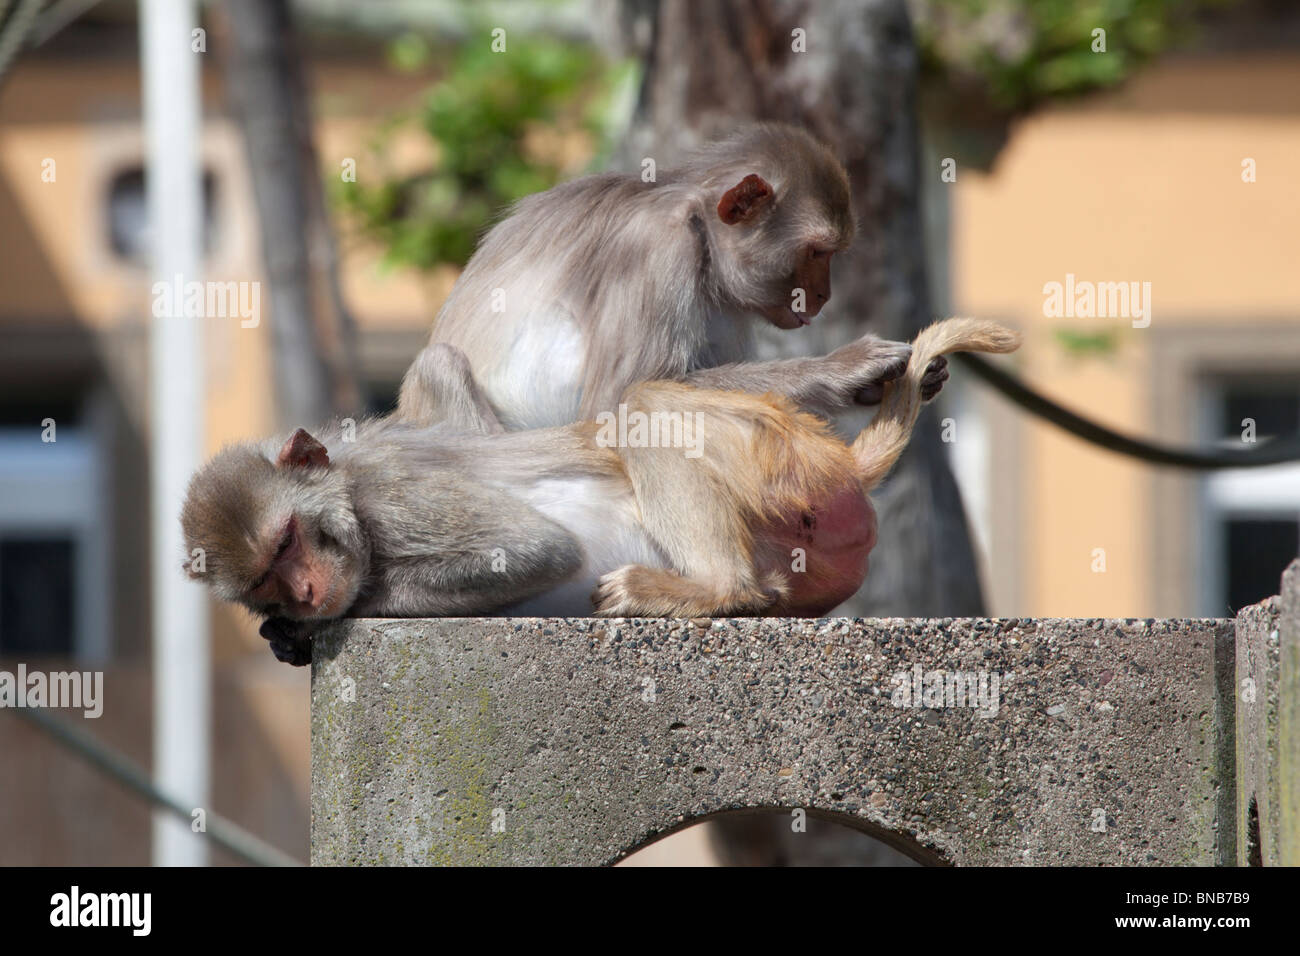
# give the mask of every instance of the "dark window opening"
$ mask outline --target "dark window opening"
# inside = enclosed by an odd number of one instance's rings
[[[1224,522],[1227,574],[1226,590],[1230,609],[1234,612],[1277,593],[1282,572],[1293,559],[1300,555],[1300,524],[1296,520],[1255,518],[1231,518]]]
[[[108,210],[109,245],[118,257],[142,265],[148,263],[150,235],[146,193],[146,174],[142,167],[138,167],[118,173],[109,185]],[[203,209],[202,242],[204,255],[210,255],[217,244],[219,223],[217,217],[217,187],[215,175],[205,170],[202,183]]]
[[[18,394],[0,390],[0,427],[39,430],[43,427],[41,423],[47,418],[53,418],[58,429],[78,425],[82,418],[82,403],[80,396],[68,394],[55,395],[50,397],[36,397],[26,393]]]
[[[1295,383],[1253,383],[1235,382],[1226,387],[1223,394],[1224,421],[1222,437],[1240,440],[1244,427],[1241,423],[1248,418],[1255,422],[1255,433],[1258,438],[1273,436],[1292,436],[1300,434],[1300,390]]]
[[[72,538],[34,538],[8,537],[0,540],[0,653],[7,655],[72,655],[74,648],[74,573],[75,547]]]

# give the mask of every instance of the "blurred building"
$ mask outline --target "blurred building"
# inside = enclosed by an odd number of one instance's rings
[[[1255,437],[1300,434],[1300,122],[1300,53],[1244,51],[1164,59],[1117,92],[1034,116],[1018,126],[991,174],[959,172],[950,205],[950,299],[954,312],[1004,320],[1026,332],[1026,345],[1013,362],[1021,375],[1054,399],[1120,431],[1176,446],[1240,445],[1253,423]],[[1021,616],[1224,616],[1277,591],[1281,571],[1300,551],[1300,465],[1204,474],[1155,467],[1094,448],[1023,413],[979,385],[966,390],[976,441],[965,444],[959,412],[955,447],[963,485],[986,551],[986,580],[993,613]],[[1150,284],[1148,317],[1045,316],[1046,284],[1065,282]]]
[[[151,741],[148,461],[148,332],[152,303],[147,247],[138,45],[132,3],[77,22],[16,62],[0,86],[0,667],[89,667],[105,670],[105,713],[83,727],[147,768]],[[213,808],[303,860],[308,856],[309,741],[308,673],[274,662],[247,614],[213,604]],[[0,711],[0,749],[5,763],[0,798],[0,864],[148,864],[151,810],[12,715]],[[262,258],[242,140],[227,111],[219,59],[203,53],[205,246],[204,280],[259,280]],[[427,336],[432,301],[444,294],[455,276],[380,275],[377,252],[351,244],[346,249],[343,283],[364,324],[362,367],[371,395],[394,396],[404,370]],[[381,42],[362,37],[322,44],[311,56],[321,160],[335,169],[356,151],[375,116],[404,102],[424,88],[385,69]],[[260,326],[242,329],[238,318],[206,320],[207,448],[274,430],[266,305]],[[41,441],[50,421],[56,441]]]

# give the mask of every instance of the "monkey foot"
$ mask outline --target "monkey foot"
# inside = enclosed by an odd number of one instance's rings
[[[723,593],[708,585],[671,571],[636,565],[627,565],[600,577],[592,597],[595,615],[606,617],[703,617],[754,614],[773,604],[781,596],[775,588],[753,588]]]

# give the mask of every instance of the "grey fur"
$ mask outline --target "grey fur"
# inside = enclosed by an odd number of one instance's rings
[[[628,386],[652,379],[678,379],[695,370],[742,358],[749,352],[749,325],[741,315],[790,304],[793,264],[810,242],[842,250],[855,233],[847,175],[830,151],[799,128],[761,123],[699,150],[677,169],[659,169],[656,183],[617,173],[586,177],[524,199],[483,240],[436,319],[431,341],[461,348],[502,424],[509,429],[562,425],[612,409]],[[772,185],[776,199],[752,222],[729,225],[720,221],[716,206],[724,193],[751,173]]]
[[[283,438],[225,448],[193,478],[182,517],[188,549],[203,548],[209,559],[203,578],[222,596],[270,617],[263,629],[278,657],[300,664],[309,659],[308,639],[316,621],[288,621],[245,597],[258,560],[259,531],[272,516],[295,514],[318,549],[359,565],[363,573],[348,616],[428,616],[503,613],[570,580],[589,563],[581,515],[571,528],[529,503],[538,488],[583,489],[596,522],[605,523],[605,513],[638,512],[617,451],[595,447],[586,424],[503,434],[473,377],[465,374],[464,357],[446,345],[433,345],[417,359],[396,416],[359,422],[350,441],[336,423],[315,433],[329,455],[329,467],[279,467],[275,463]],[[911,347],[866,336],[823,359],[798,360],[797,370],[781,362],[713,370],[709,374],[720,386],[757,392],[776,391],[813,409],[841,407],[860,389],[898,378]],[[457,425],[437,420],[432,395],[457,413]],[[650,543],[641,564],[666,563]]]

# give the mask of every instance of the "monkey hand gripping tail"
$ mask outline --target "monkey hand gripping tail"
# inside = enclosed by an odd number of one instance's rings
[[[282,443],[227,447],[194,476],[181,517],[188,551],[186,572],[266,619],[261,628],[278,658],[299,665],[310,662],[310,636],[327,621],[344,616],[544,615],[693,616],[826,613],[856,591],[865,576],[877,529],[867,493],[883,479],[904,449],[923,401],[937,393],[948,372],[938,357],[957,349],[1007,353],[1019,345],[1016,334],[993,323],[956,318],[929,327],[909,347],[868,336],[821,359],[799,360],[798,376],[782,362],[709,369],[705,380],[637,384],[624,395],[618,422],[599,421],[504,434],[458,349],[430,345],[408,378],[440,396],[436,425],[409,387],[396,416],[359,425],[354,441],[344,441],[336,428],[297,431]],[[867,428],[847,446],[813,413],[883,396],[880,412]]]

